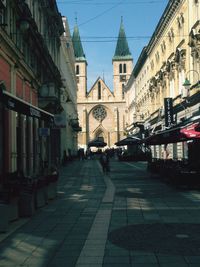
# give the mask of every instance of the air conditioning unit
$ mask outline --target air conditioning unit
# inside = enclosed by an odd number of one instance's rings
[[[0,0],[0,7],[6,7],[6,4],[7,0]]]

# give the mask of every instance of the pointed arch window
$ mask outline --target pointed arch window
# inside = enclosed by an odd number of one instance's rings
[[[122,64],[119,64],[119,73],[123,73],[122,66]]]
[[[123,73],[126,73],[127,72],[127,68],[126,64],[123,64]]]
[[[101,82],[99,80],[98,85],[98,98],[100,101],[101,97]]]
[[[76,75],[79,75],[80,74],[80,70],[79,65],[76,65]]]

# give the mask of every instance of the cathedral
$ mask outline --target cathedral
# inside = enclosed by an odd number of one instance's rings
[[[118,38],[114,55],[112,59],[113,69],[113,91],[106,84],[103,78],[98,77],[91,88],[87,89],[87,60],[82,45],[78,27],[79,26],[75,25],[72,39],[75,57],[75,70],[77,81],[77,85],[78,89],[77,94],[77,106],[79,119],[79,123],[82,129],[78,136],[78,147],[86,150],[89,141],[100,138],[102,140],[107,143],[107,147],[111,148],[118,141],[124,137],[126,111],[126,104],[124,96],[124,87],[130,77],[133,67],[133,59],[130,52],[124,29],[123,21],[121,21]]]

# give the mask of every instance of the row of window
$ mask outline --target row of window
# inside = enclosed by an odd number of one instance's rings
[[[119,64],[119,72],[120,74],[125,73],[127,72],[127,68],[126,64]],[[80,73],[80,69],[79,65],[76,65],[76,75],[79,75]]]
[[[126,73],[127,71],[126,64],[119,64],[119,73],[121,74],[122,73]]]
[[[99,80],[98,85],[98,99],[99,101],[102,97],[102,92],[101,83]],[[122,97],[124,100],[124,84],[122,84]]]
[[[102,92],[101,83],[99,80],[98,85],[98,91],[97,96],[99,101],[102,97]],[[78,75],[80,74],[80,70],[79,65],[76,65],[75,69],[76,75]],[[126,80],[126,75],[121,75],[120,78],[120,82],[125,82]],[[124,100],[124,84],[122,84],[122,97]],[[77,76],[77,83],[79,83],[79,77]],[[125,64],[124,64],[125,66],[127,65]],[[125,69],[126,71],[126,66]],[[120,65],[122,65],[121,63]]]
[[[41,78],[41,58],[38,57],[37,52],[34,45],[34,41],[28,38],[29,30],[30,25],[26,24],[25,21],[22,21],[20,15],[16,13],[16,8],[7,3],[6,7],[0,7],[0,23],[6,34],[7,33],[18,49],[22,52],[24,56],[24,60],[27,64],[33,71],[38,78]],[[59,44],[60,40],[57,38],[50,38],[49,31],[49,27],[47,19],[42,13],[38,3],[36,6],[34,1],[27,1],[28,6],[32,12],[32,16],[35,20],[36,24],[39,20],[40,24],[38,28],[41,34],[44,34],[43,38],[48,47],[50,53],[54,61],[58,67],[59,61],[59,57],[58,53],[59,49]],[[37,15],[36,8],[39,13]]]

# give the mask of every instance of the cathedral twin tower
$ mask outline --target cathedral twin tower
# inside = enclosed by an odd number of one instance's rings
[[[77,94],[77,104],[79,119],[79,123],[82,128],[82,132],[79,132],[78,143],[79,148],[84,148],[86,151],[88,142],[99,137],[106,142],[108,147],[114,147],[115,143],[124,137],[124,132],[126,116],[126,103],[124,97],[124,86],[129,79],[133,68],[133,60],[128,45],[124,29],[123,22],[121,21],[117,44],[114,56],[112,60],[113,66],[113,92],[110,90],[101,77],[98,77],[94,84],[88,92],[87,87],[87,61],[83,49],[79,32],[78,25],[75,26],[72,39],[75,57],[75,70],[77,81],[77,85],[78,89]]]

